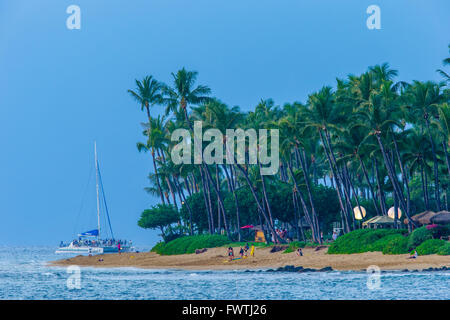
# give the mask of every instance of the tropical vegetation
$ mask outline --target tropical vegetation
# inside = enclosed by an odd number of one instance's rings
[[[310,94],[304,102],[296,101],[278,105],[271,99],[261,99],[251,111],[242,111],[238,106],[230,106],[212,95],[212,91],[207,85],[197,84],[198,73],[184,68],[172,74],[172,83],[165,84],[150,76],[136,81],[135,88],[127,91],[145,113],[142,129],[142,141],[137,143],[137,151],[149,153],[153,171],[149,175],[149,185],[145,190],[160,200],[160,205],[144,211],[138,225],[145,228],[160,228],[163,238],[174,239],[182,235],[223,234],[229,241],[243,241],[249,237],[248,232],[240,227],[250,224],[262,226],[268,240],[273,236],[278,241],[283,241],[274,230],[282,224],[292,231],[292,239],[322,243],[324,234],[331,234],[333,223],[340,226],[346,235],[352,231],[362,239],[379,240],[376,235],[395,235],[398,240],[404,231],[383,231],[368,234],[363,230],[352,209],[363,206],[367,212],[366,218],[377,215],[386,215],[391,206],[402,212],[407,221],[407,226],[395,214],[394,229],[407,227],[409,232],[420,226],[409,217],[424,210],[448,210],[448,191],[450,180],[450,164],[448,150],[450,143],[450,92],[448,75],[444,69],[437,70],[443,77],[441,82],[425,81],[397,81],[398,72],[386,63],[369,67],[366,72],[336,80],[335,87],[325,86]],[[261,174],[261,164],[207,164],[203,161],[199,164],[174,164],[170,154],[177,142],[171,141],[171,134],[177,129],[188,129],[193,140],[193,121],[202,121],[203,129],[216,128],[225,136],[227,129],[279,129],[280,148],[279,152],[280,166],[277,175],[267,176]],[[154,106],[165,107],[165,114],[155,114]],[[165,211],[168,216],[165,222],[160,216]],[[349,251],[360,252],[361,248],[354,248]],[[443,63],[448,66],[448,57]]]

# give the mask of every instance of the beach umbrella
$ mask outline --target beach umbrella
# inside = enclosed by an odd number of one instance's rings
[[[353,209],[354,215],[356,220],[362,220],[366,215],[366,211],[364,207],[360,206],[358,208],[358,206],[354,208]]]
[[[446,211],[441,211],[437,213],[435,213],[437,214],[430,218],[430,221],[434,224],[449,224],[450,222],[450,212]]]
[[[251,229],[255,227],[252,225],[246,225],[240,228],[243,229]]]
[[[395,207],[391,207],[388,211],[388,216],[393,219],[395,219]],[[400,208],[397,208],[397,218],[400,219],[402,215],[402,210],[401,212]]]
[[[417,221],[421,224],[430,224],[431,222],[431,218],[432,218],[437,215],[437,213],[430,211],[428,213],[418,218]]]

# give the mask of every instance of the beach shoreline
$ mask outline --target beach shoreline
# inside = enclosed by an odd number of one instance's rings
[[[193,270],[250,270],[275,269],[287,266],[299,266],[317,271],[324,268],[330,268],[337,271],[365,271],[370,266],[377,266],[381,270],[392,271],[396,270],[405,271],[433,269],[445,267],[450,269],[450,256],[430,255],[420,256],[416,259],[408,259],[409,254],[391,255],[384,255],[380,252],[369,252],[353,254],[327,254],[327,247],[317,251],[313,248],[303,248],[303,256],[299,257],[294,253],[270,252],[270,248],[257,248],[254,256],[229,262],[226,255],[226,248],[220,248],[211,248],[200,254],[188,254],[163,256],[153,252],[126,253],[116,254],[106,254],[91,256],[78,256],[49,262],[49,266],[60,266],[77,265],[83,267],[118,268],[125,267],[132,267],[146,269],[170,269]]]

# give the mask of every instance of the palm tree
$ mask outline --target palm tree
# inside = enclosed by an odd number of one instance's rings
[[[202,85],[195,87],[195,83],[199,72],[193,71],[187,71],[184,67],[176,73],[172,73],[173,83],[173,87],[163,86],[164,100],[167,106],[166,109],[166,115],[172,113],[179,114],[183,114],[190,129],[193,131],[192,125],[189,120],[187,108],[190,103],[194,105],[206,102],[210,100],[211,89],[209,87]]]
[[[447,83],[450,83],[450,75],[443,70],[441,69],[437,69],[436,71],[442,76]],[[449,66],[450,64],[450,57],[447,57],[447,58],[443,60],[443,65],[445,66]],[[449,51],[450,53],[450,43],[448,46]]]
[[[422,190],[425,207],[428,211],[430,209],[429,200],[427,189],[426,176],[431,170],[427,163],[432,160],[431,156],[431,147],[430,142],[425,133],[417,128],[415,128],[408,131],[407,139],[401,144],[403,151],[403,155],[404,161],[408,163],[411,177],[416,172],[420,172]]]
[[[442,100],[443,96],[440,90],[442,86],[441,84],[436,84],[432,82],[426,82],[414,81],[413,85],[409,89],[407,93],[409,100],[408,108],[410,108],[411,116],[417,119],[423,119],[423,121],[416,121],[425,126],[431,146],[432,150],[434,169],[436,207],[437,211],[441,211],[440,198],[440,190],[439,185],[437,149],[433,138],[433,134],[430,128],[431,118],[433,115],[437,115],[437,107]]]
[[[441,135],[442,139],[441,143],[444,151],[444,155],[448,174],[450,179],[450,164],[448,152],[448,148],[450,145],[450,107],[448,103],[443,103],[438,106],[438,117],[434,121],[438,128],[439,134]]]
[[[189,104],[201,104],[212,99],[208,96],[211,92],[209,87],[201,85],[195,87],[195,83],[197,78],[198,73],[193,71],[188,71],[184,68],[175,73],[177,74],[172,73],[173,81],[173,87],[165,86],[163,90],[165,96],[164,100],[167,105],[166,114],[172,112],[177,116],[184,113],[185,120],[192,134],[194,134],[193,127],[188,115],[187,108]],[[202,159],[202,166],[208,182],[212,185],[218,198],[220,209],[223,213],[225,228],[228,236],[229,234],[228,225],[227,225],[225,208],[220,191],[212,179],[211,174],[207,166]]]
[[[160,83],[151,76],[147,76],[141,81],[136,79],[135,82],[137,87],[136,91],[129,89],[128,92],[141,106],[141,110],[146,110],[149,124],[151,121],[150,108],[163,102],[163,98],[162,93],[163,84]]]
[[[343,178],[338,170],[338,169],[331,141],[330,130],[340,130],[338,123],[343,120],[342,113],[346,110],[337,108],[335,102],[335,98],[333,93],[331,87],[324,87],[319,91],[309,96],[309,108],[304,110],[306,120],[304,129],[315,128],[319,136],[327,158],[334,180],[338,197],[342,212],[343,224],[344,232],[349,232],[350,230],[348,207],[347,204],[350,200],[347,190],[343,186]],[[343,190],[344,195],[340,194]]]
[[[141,105],[141,110],[146,110],[148,121],[149,126],[149,130],[147,130],[148,136],[148,144],[151,140],[155,140],[150,136],[152,133],[152,119],[150,113],[150,108],[154,106],[162,103],[162,93],[161,95],[162,84],[160,83],[151,76],[147,76],[141,81],[135,80],[137,86],[136,91],[129,89],[128,91],[131,96]],[[159,193],[162,203],[165,204],[165,203],[158,176],[157,170],[155,162],[155,155],[153,147],[151,152]],[[145,150],[144,145],[138,143],[138,151]],[[159,134],[155,132],[156,135]]]
[[[230,108],[225,104],[216,99],[212,99],[200,107],[195,109],[196,118],[202,120],[205,128],[209,127],[217,129],[223,134],[223,141],[224,149],[227,150],[226,130],[237,128],[241,123],[243,119],[243,114],[240,112],[239,107]],[[228,187],[233,196],[236,209],[236,224],[238,236],[238,241],[241,241],[240,224],[239,202],[236,194],[234,185],[231,180],[231,176],[224,162],[221,166],[226,177]],[[216,163],[216,172],[218,173],[218,166]],[[218,174],[216,175],[217,181],[219,178]]]

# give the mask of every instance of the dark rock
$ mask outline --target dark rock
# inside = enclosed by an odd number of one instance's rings
[[[268,269],[267,272],[274,272],[276,270],[272,269]]]
[[[270,251],[270,253],[273,253],[278,252],[284,250],[285,250],[289,247],[287,246],[274,246]]]
[[[409,270],[407,269],[404,269],[400,271],[404,272],[409,272]]]
[[[317,270],[321,272],[326,272],[333,271],[332,267],[330,266],[326,266],[328,267],[325,267],[321,269]]]
[[[294,272],[295,268],[293,265],[287,265],[284,267],[284,271],[289,272]]]
[[[299,272],[304,269],[303,268],[302,266],[301,266],[296,267],[294,268],[294,272]]]

